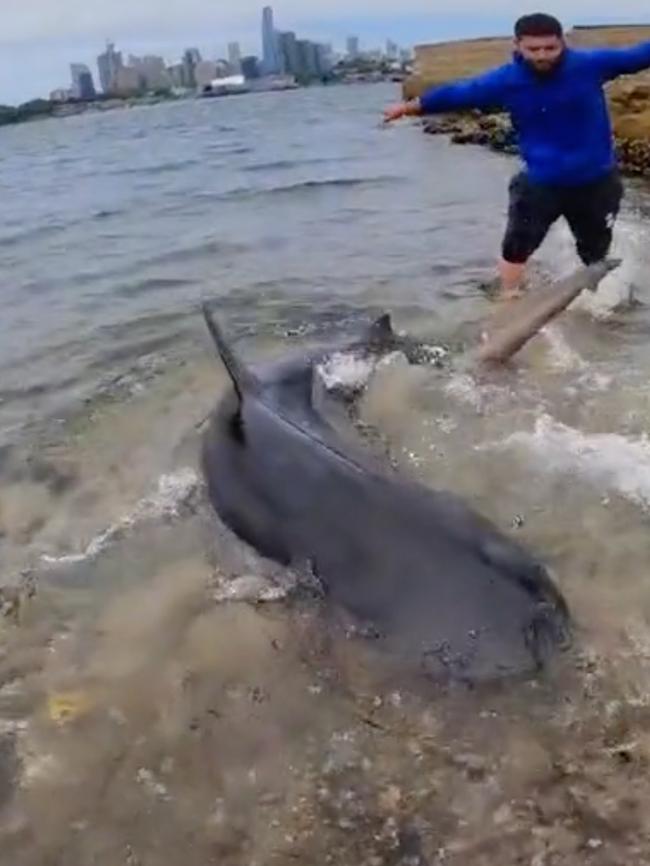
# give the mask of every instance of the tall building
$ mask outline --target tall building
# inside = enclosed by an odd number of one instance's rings
[[[138,73],[140,77],[142,88],[147,91],[160,92],[169,90],[171,86],[171,81],[166,68],[163,58],[158,56],[151,56],[139,57],[129,56],[129,66],[135,69]]]
[[[387,40],[386,45],[386,57],[391,60],[397,59],[399,51],[397,44],[390,40]]]
[[[201,54],[199,50],[195,48],[189,48],[185,50],[183,57],[183,64],[185,68],[185,76],[186,86],[189,88],[193,88],[197,86],[195,72],[195,68],[202,60]]]
[[[119,71],[124,66],[121,52],[116,52],[115,47],[113,43],[108,42],[106,51],[97,58],[100,83],[104,93],[111,93]]]
[[[112,84],[110,90],[120,96],[133,96],[142,92],[142,79],[137,69],[131,66],[122,65],[118,69]]]
[[[262,18],[262,37],[263,57],[262,66],[265,75],[275,75],[282,73],[282,66],[279,52],[277,35],[274,28],[273,11],[271,7],[268,6],[263,9]]]
[[[356,59],[359,55],[359,37],[354,36],[350,36],[347,40],[347,55],[349,59]]]
[[[241,53],[240,44],[237,42],[232,42],[228,44],[228,61],[232,71],[235,73],[241,72]]]
[[[305,76],[305,71],[301,62],[301,55],[298,48],[298,43],[294,32],[282,32],[277,35],[283,70],[287,74],[292,75],[299,80]]]
[[[73,63],[70,67],[72,84],[71,91],[71,96],[76,99],[85,100],[95,99],[96,93],[92,75],[88,67],[84,64]]]
[[[320,60],[318,46],[314,43],[308,40],[297,40],[297,47],[300,59],[300,65],[303,72],[302,77],[306,79],[311,80],[321,77]]]
[[[315,47],[317,48],[319,69],[320,77],[330,75],[334,65],[332,46],[328,44],[319,44]]]
[[[189,86],[186,79],[186,71],[184,63],[178,63],[172,65],[167,68],[167,73],[171,83],[172,88],[181,90],[185,89]]]
[[[257,57],[250,55],[242,58],[241,65],[241,70],[246,80],[253,80],[259,78],[260,76],[259,62]]]
[[[195,86],[202,90],[212,83],[218,76],[218,71],[216,62],[210,61],[200,61],[194,68]]]

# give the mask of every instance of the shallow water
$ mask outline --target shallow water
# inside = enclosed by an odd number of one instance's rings
[[[439,693],[415,683],[339,630],[308,591],[284,597],[297,579],[261,561],[220,527],[206,503],[196,459],[203,422],[225,381],[195,307],[203,297],[213,301],[245,356],[261,360],[311,341],[353,333],[385,307],[399,326],[435,343],[472,343],[490,306],[477,284],[489,277],[501,230],[510,160],[424,136],[416,128],[378,129],[377,112],[394,94],[388,87],[352,87],[187,103],[3,130],[0,182],[16,203],[0,219],[0,262],[6,275],[0,324],[1,532],[3,626],[0,665],[0,861],[15,864],[156,864],[421,863],[632,864],[650,860],[647,769],[650,758],[648,591],[650,476],[648,354],[646,189],[631,184],[615,243],[625,262],[594,300],[583,301],[536,339],[506,371],[481,376],[454,368],[409,368],[398,359],[377,369],[361,402],[361,416],[402,470],[433,486],[452,489],[544,557],[560,582],[579,624],[578,649],[546,680],[490,691]],[[538,256],[543,274],[564,273],[574,265],[570,240],[559,226]],[[640,305],[611,310],[633,288]]]

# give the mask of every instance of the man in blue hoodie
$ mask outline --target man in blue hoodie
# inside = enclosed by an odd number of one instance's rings
[[[386,123],[405,117],[467,109],[503,109],[510,114],[525,167],[510,183],[508,220],[499,267],[502,300],[519,296],[527,261],[543,241],[554,222],[562,216],[567,220],[576,242],[578,255],[586,265],[603,259],[608,254],[623,192],[618,170],[609,115],[603,85],[617,77],[650,68],[650,41],[633,47],[577,50],[567,47],[560,21],[540,12],[520,18],[515,25],[515,52],[510,63],[471,79],[432,88],[417,99],[386,110]]]

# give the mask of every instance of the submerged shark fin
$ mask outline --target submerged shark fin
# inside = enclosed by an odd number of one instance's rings
[[[246,394],[259,389],[259,382],[252,372],[245,367],[235,354],[225,338],[207,304],[203,304],[202,309],[207,326],[214,341],[218,352],[224,364],[240,402],[244,399]]]

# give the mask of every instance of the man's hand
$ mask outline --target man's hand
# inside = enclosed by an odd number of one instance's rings
[[[401,119],[408,116],[419,116],[421,113],[421,108],[419,100],[416,99],[409,102],[405,102],[392,106],[385,110],[384,115],[384,123],[390,123]]]

